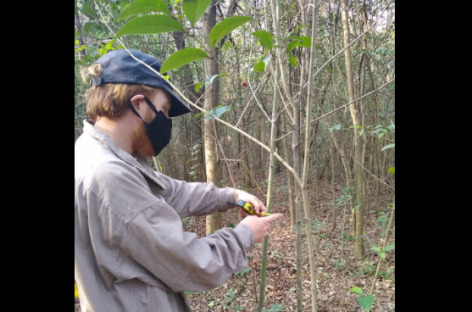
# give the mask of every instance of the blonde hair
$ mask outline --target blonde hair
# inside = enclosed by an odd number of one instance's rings
[[[98,117],[107,117],[111,119],[118,119],[129,107],[129,101],[134,95],[139,94],[149,97],[157,88],[141,85],[123,84],[117,83],[115,84],[105,84],[97,86],[93,86],[85,92],[86,110],[87,115],[94,121],[96,121]],[[87,67],[81,69],[81,73],[82,79],[85,84],[88,84],[90,79],[96,77],[100,77],[103,71],[102,67],[98,62]]]

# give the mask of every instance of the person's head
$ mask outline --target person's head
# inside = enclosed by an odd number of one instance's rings
[[[190,108],[181,101],[174,93],[167,81],[142,64],[137,61],[125,50],[119,50],[104,55],[95,63],[81,71],[82,77],[86,84],[90,79],[92,86],[85,94],[85,99],[87,106],[87,115],[95,122],[102,120],[119,124],[121,128],[125,128],[133,132],[132,141],[132,151],[140,155],[149,157],[157,155],[168,142],[170,138],[172,123],[169,117],[175,117],[190,112]],[[135,50],[129,50],[135,57],[159,72],[161,65],[155,58]]]

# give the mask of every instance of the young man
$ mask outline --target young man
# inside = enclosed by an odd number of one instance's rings
[[[75,278],[78,285],[82,311],[114,312],[125,311],[151,311],[156,312],[191,311],[183,291],[205,291],[221,285],[235,272],[242,271],[247,264],[247,252],[267,235],[270,222],[283,217],[279,214],[266,217],[246,216],[234,229],[226,228],[200,239],[194,233],[184,232],[181,219],[188,216],[205,215],[234,208],[227,203],[242,199],[252,204],[257,212],[264,212],[266,208],[262,202],[253,195],[231,188],[217,188],[213,183],[191,183],[175,180],[153,170],[148,166],[146,158],[157,155],[169,143],[173,121],[168,117],[175,117],[192,111],[174,93],[168,82],[137,61],[125,49],[105,54],[93,65],[82,71],[84,81],[91,77],[92,87],[86,92],[87,114],[93,120],[84,122],[84,132],[75,144]],[[129,50],[134,56],[158,71],[161,65],[155,58],[135,50]]]

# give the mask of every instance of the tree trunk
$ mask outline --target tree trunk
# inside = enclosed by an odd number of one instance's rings
[[[193,109],[191,113],[192,119],[192,137],[194,138],[191,143],[192,147],[200,143],[199,152],[194,156],[198,159],[195,164],[199,166],[193,169],[196,171],[195,181],[204,181],[205,173],[205,164],[203,152],[202,140],[202,127],[195,121],[194,117],[200,111]],[[187,93],[190,100],[195,103],[201,107],[202,104],[196,103],[198,96],[194,89],[194,84],[195,84],[190,66],[191,65],[187,64],[182,66],[183,70],[187,73],[182,77],[181,83]],[[172,32],[172,36],[174,39],[175,45],[177,50],[181,50],[186,48],[183,32]]]
[[[205,156],[207,182],[213,182],[217,187],[221,187],[222,171],[220,163],[217,156],[217,125],[213,119],[204,119],[204,134]],[[211,59],[205,58],[205,76],[210,77],[218,74],[218,65],[217,61],[218,55],[217,50],[210,47],[209,40],[209,34],[213,26],[216,26],[216,0],[213,0],[210,6],[205,13],[203,17],[203,26],[204,42],[206,50],[211,52]],[[219,81],[215,79],[211,86],[205,85],[205,89],[210,88],[210,90],[206,91],[204,106],[205,110],[209,111],[218,105],[219,95]],[[208,235],[213,233],[217,230],[221,228],[221,213],[217,212],[206,217],[206,234]]]
[[[358,204],[355,216],[355,227],[354,254],[356,258],[361,259],[364,257],[363,243],[364,219],[365,200],[364,191],[364,173],[361,164],[363,163],[362,156],[362,137],[359,135],[360,131],[357,127],[362,125],[360,113],[358,109],[359,105],[358,103],[354,103],[349,106],[354,127],[354,139],[355,153],[354,172],[356,188],[356,196]],[[345,51],[345,61],[348,90],[348,97],[350,102],[354,101],[354,96],[353,77],[351,61],[351,52],[349,47]],[[344,45],[348,47],[350,33],[349,28],[347,10],[346,0],[341,0],[342,20],[344,35]]]

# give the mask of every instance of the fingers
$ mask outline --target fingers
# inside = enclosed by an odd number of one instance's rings
[[[254,207],[256,213],[259,213],[266,212],[266,208],[264,204],[256,197],[254,196],[251,200],[250,202]]]
[[[264,217],[263,219],[267,222],[269,223],[279,219],[283,217],[283,214],[279,213],[275,214],[273,214],[269,216]]]

